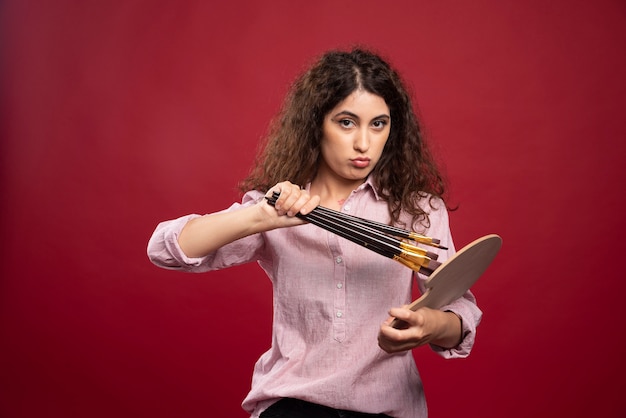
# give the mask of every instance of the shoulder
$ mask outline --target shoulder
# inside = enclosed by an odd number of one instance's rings
[[[244,205],[252,204],[256,203],[262,199],[264,198],[265,194],[262,192],[258,190],[250,190],[243,195],[241,203]]]
[[[402,210],[399,220],[407,225],[411,225],[416,232],[425,233],[430,230],[439,228],[440,227],[447,228],[449,222],[447,206],[444,200],[438,197],[428,193],[415,193],[413,200],[414,207],[419,209],[422,215],[416,215],[407,210]]]

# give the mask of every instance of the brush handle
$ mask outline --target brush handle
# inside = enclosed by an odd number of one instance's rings
[[[379,222],[358,217],[330,209],[322,206],[318,206],[319,211],[329,214],[331,216],[351,222],[361,224],[376,230],[390,234],[399,237],[413,240],[423,244],[446,250],[449,248],[441,245],[439,240],[435,238],[426,237],[411,231]]]
[[[414,232],[380,222],[369,220],[321,206],[317,206],[313,211],[314,212],[323,213],[337,219],[344,220],[353,223],[361,224],[373,229],[395,236],[415,241],[427,245],[435,247],[440,249],[447,250],[448,248],[440,244],[440,240],[435,238],[428,237]],[[272,198],[274,201],[279,197],[280,193],[274,191]]]
[[[316,209],[305,215],[298,213],[296,215],[297,217],[349,240],[359,245],[370,249],[388,258],[392,258],[401,252],[399,246],[400,242],[394,242],[392,238],[388,237],[377,237],[383,239],[377,239],[362,232],[349,229],[346,225],[331,219],[327,218]],[[268,198],[268,203],[274,206],[276,199],[270,199]]]
[[[435,261],[437,255],[433,253],[422,254],[420,248],[410,246],[395,238],[389,236],[361,222],[353,222],[349,219],[333,217],[328,211],[320,210],[320,205],[306,215],[299,213],[296,216],[337,235],[386,257],[400,262],[406,266],[428,276],[442,264]],[[266,198],[269,204],[274,205],[279,194],[275,193],[271,198]],[[406,246],[415,248],[414,252],[401,248]]]

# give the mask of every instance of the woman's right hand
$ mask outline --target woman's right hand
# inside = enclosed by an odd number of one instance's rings
[[[307,190],[302,189],[298,186],[287,181],[276,184],[264,196],[269,198],[275,193],[280,193],[274,205],[269,205],[265,198],[258,204],[266,215],[271,229],[282,227],[293,226],[304,223],[304,221],[296,216],[299,213],[306,215],[319,205],[320,201],[320,196],[311,196]]]

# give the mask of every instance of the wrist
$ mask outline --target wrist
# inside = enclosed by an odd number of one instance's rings
[[[440,328],[441,333],[439,337],[430,343],[444,349],[451,349],[458,346],[462,341],[463,337],[462,326],[462,318],[454,312],[448,310],[446,311],[438,311],[442,319],[442,324]]]
[[[461,344],[464,338],[463,325],[463,320],[461,316],[456,313],[452,311],[449,310],[444,312],[446,312],[452,313],[458,320],[458,341],[455,347]]]

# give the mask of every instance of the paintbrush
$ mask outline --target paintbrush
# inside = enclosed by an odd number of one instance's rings
[[[440,240],[419,234],[413,231],[403,229],[379,222],[358,217],[330,209],[322,206],[315,207],[316,212],[327,214],[332,217],[338,219],[345,219],[345,221],[363,224],[380,231],[398,237],[407,239],[426,245],[445,250],[449,249],[448,248],[440,244]],[[271,198],[274,203],[280,194],[278,192],[274,192],[272,198]]]
[[[321,213],[327,214],[331,217],[365,225],[373,229],[398,237],[407,239],[426,245],[445,250],[449,249],[448,248],[440,244],[440,240],[422,235],[415,232],[396,227],[379,222],[373,221],[336,211],[319,205],[316,209]]]
[[[410,236],[411,232],[350,215],[346,215],[328,208],[318,206],[306,215],[298,213],[298,217],[338,235],[388,258],[394,259],[408,267],[425,275],[430,275],[441,263],[436,261],[438,255],[393,237],[396,236]],[[275,192],[272,197],[267,199],[269,204],[274,205],[279,194]],[[424,237],[426,242],[438,245],[436,240]],[[393,230],[393,236],[384,233],[381,229],[389,230]]]

